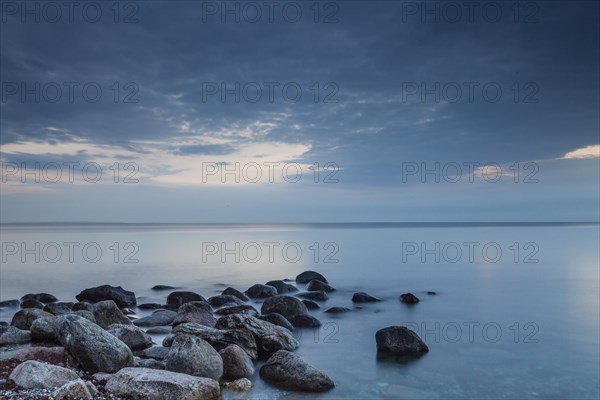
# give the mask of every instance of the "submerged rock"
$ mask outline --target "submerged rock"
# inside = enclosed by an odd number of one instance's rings
[[[358,292],[353,294],[352,301],[356,303],[378,302],[382,301],[382,300],[376,297],[370,295],[364,292]]]
[[[109,300],[112,300],[120,308],[122,308],[136,305],[136,298],[134,292],[128,291],[119,286],[115,287],[108,285],[102,285],[97,287],[85,289],[76,296],[76,299],[81,302],[86,301],[93,303]]]
[[[167,285],[156,285],[152,287],[151,290],[159,291],[166,290],[174,290],[179,288]]]
[[[277,290],[275,287],[266,285],[259,284],[255,284],[248,289],[245,293],[251,298],[266,298],[271,297],[277,295]]]
[[[419,302],[421,300],[414,295],[415,294],[410,293],[406,293],[401,295],[400,295],[399,299],[402,303],[409,304],[415,304]]]
[[[419,355],[429,351],[428,347],[414,331],[402,326],[390,326],[376,332],[376,340],[378,352],[395,354],[396,355]]]
[[[282,295],[271,297],[265,300],[261,308],[261,314],[277,313],[280,314],[289,320],[298,315],[308,315],[308,310],[302,301],[294,297]]]
[[[270,357],[260,370],[260,376],[272,384],[287,389],[292,390],[316,392],[321,392],[331,389],[336,386],[333,381],[324,373],[307,363],[300,357],[288,351],[280,350]]]
[[[11,373],[9,377],[17,385],[23,388],[30,389],[38,388],[49,389],[61,386],[70,381],[80,378],[75,372],[69,369],[54,365],[32,360],[28,360],[18,365]]]
[[[198,337],[186,334],[177,334],[175,337],[166,360],[166,369],[170,371],[183,373],[195,376],[204,377],[219,380],[223,374],[223,362],[219,354],[209,343]]]

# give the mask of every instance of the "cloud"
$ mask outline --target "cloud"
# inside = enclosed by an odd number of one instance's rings
[[[561,159],[583,159],[596,158],[600,158],[600,145],[590,145],[585,147],[574,150],[566,153]]]

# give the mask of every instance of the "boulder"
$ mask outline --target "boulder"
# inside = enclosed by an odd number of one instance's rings
[[[254,372],[254,368],[253,361],[243,349],[236,345],[232,344],[221,350],[219,352],[223,362],[223,377],[226,379],[233,379],[233,380],[246,377],[250,377]]]
[[[77,310],[70,313],[77,315],[90,321],[90,322],[97,323],[96,319],[94,315],[91,311],[83,310]]]
[[[4,346],[6,345],[27,343],[27,342],[31,341],[31,332],[28,330],[22,330],[13,326],[0,326],[0,346]]]
[[[160,370],[165,370],[166,368],[166,364],[164,361],[160,361],[155,359],[143,359],[135,357],[134,358],[134,366],[140,368],[148,368]]]
[[[146,358],[144,359],[150,358],[158,360],[162,360],[166,359],[169,353],[170,348],[161,346],[154,346],[134,353],[141,358]]]
[[[33,299],[28,299],[26,300],[21,302],[20,305],[21,309],[27,309],[31,308],[42,309],[45,307],[45,304],[37,300]]]
[[[253,335],[257,345],[258,355],[262,357],[268,356],[279,350],[288,350],[293,351],[298,347],[298,343],[289,330],[251,316],[240,314],[234,314],[222,317],[217,322],[216,327],[219,329],[246,329]]]
[[[275,287],[278,293],[278,294],[282,294],[295,292],[298,291],[298,288],[281,280],[274,280],[266,283],[266,285]]]
[[[43,309],[45,311],[50,313],[54,315],[59,315],[66,314],[72,312],[74,304],[75,303],[69,302],[56,302],[54,303],[50,303],[45,305]]]
[[[305,284],[311,281],[312,280],[318,280],[325,283],[329,283],[328,282],[324,276],[314,271],[306,271],[299,274],[296,278],[296,282]]]
[[[52,317],[44,317],[36,319],[32,324],[30,329],[31,333],[32,340],[49,340],[51,341],[57,339],[54,330],[54,321],[56,317]]]
[[[62,386],[54,391],[53,398],[60,400],[68,400],[72,399],[85,400],[93,400],[94,396],[90,391],[85,381],[81,379],[77,379],[66,383]]]
[[[162,400],[166,399],[175,400],[190,400],[194,399],[211,400],[218,400],[220,397],[220,388],[218,382],[211,379],[196,377],[180,373],[144,368],[124,368],[110,378],[106,384],[105,388],[117,396],[122,396],[131,398],[135,400]]]
[[[245,294],[235,288],[229,287],[224,290],[223,289],[222,295],[231,295],[236,297],[245,302],[251,300]]]
[[[254,307],[248,304],[244,304],[238,305],[228,307],[224,307],[219,309],[215,311],[216,314],[221,315],[226,315],[239,313],[257,316],[258,312]]]
[[[415,304],[419,302],[421,300],[413,294],[411,293],[404,293],[406,294],[401,294],[399,298],[400,302],[407,304]]]
[[[265,300],[261,308],[261,314],[277,313],[280,314],[289,320],[298,315],[308,315],[308,310],[302,301],[294,297],[282,295],[271,297]]]
[[[353,294],[352,301],[356,303],[377,302],[381,301],[382,300],[378,298],[370,295],[364,292],[358,292]]]
[[[70,381],[79,379],[79,376],[72,370],[62,367],[33,360],[29,360],[20,364],[14,368],[9,377],[14,383],[20,387],[27,389],[49,389],[61,386]]]
[[[378,352],[385,353],[389,353],[402,356],[407,355],[411,356],[423,354],[429,351],[428,347],[419,337],[414,331],[402,326],[390,326],[376,332],[376,340]]]
[[[248,289],[245,293],[251,298],[266,298],[271,297],[277,295],[277,290],[275,287],[266,285],[259,284],[255,284]]]
[[[113,324],[108,327],[107,331],[127,345],[132,350],[141,350],[152,346],[153,344],[152,338],[145,332],[141,329],[133,325]]]
[[[21,303],[22,302],[30,300],[35,300],[44,303],[49,303],[58,301],[58,299],[54,296],[50,294],[44,293],[38,293],[36,294],[28,294],[24,295],[21,299]]]
[[[313,310],[320,309],[320,306],[315,302],[311,300],[307,300],[305,299],[301,301],[304,303],[308,310]]]
[[[213,307],[220,307],[228,303],[232,303],[240,305],[244,303],[242,300],[235,296],[231,295],[219,295],[217,296],[213,296],[208,299],[208,303]]]
[[[10,300],[0,301],[0,308],[15,308],[20,306],[20,301],[16,299],[12,299]]]
[[[73,305],[73,311],[86,311],[93,312],[93,304],[89,302],[85,301],[81,302],[78,302]]]
[[[76,361],[63,347],[57,346],[55,347],[28,347],[20,350],[13,354],[11,358],[20,361],[35,360],[44,362],[55,365],[63,364],[61,366],[74,367],[79,367]]]
[[[331,292],[335,291],[335,288],[334,288],[328,284],[323,282],[319,280],[313,279],[315,280],[311,280],[306,286],[307,291],[318,291]]]
[[[29,330],[33,322],[37,319],[43,317],[54,317],[53,315],[40,309],[34,308],[29,308],[20,310],[14,314],[13,319],[12,317],[11,325],[19,329],[25,330]]]
[[[280,350],[270,357],[260,370],[260,376],[267,381],[276,386],[291,390],[317,392],[321,392],[331,389],[336,386],[333,381],[324,373],[307,363],[300,357],[288,351]]]
[[[307,291],[309,292],[305,292],[297,294],[297,296],[302,298],[319,301],[325,301],[328,299],[328,295],[323,291]]]
[[[252,387],[252,383],[249,379],[245,378],[241,378],[231,382],[224,382],[222,385],[223,389],[232,391],[237,392],[246,392],[250,391]]]
[[[275,325],[280,326],[287,329],[291,331],[295,329],[294,328],[293,326],[285,317],[280,314],[276,313],[271,313],[263,315],[262,315],[258,317],[260,319],[271,323]]]
[[[105,301],[100,301],[95,304],[94,303],[93,314],[97,324],[102,328],[107,329],[110,325],[117,324],[130,324],[132,323],[121,311],[117,306],[115,302],[111,300],[103,300]]]
[[[216,320],[211,312],[210,307],[206,302],[189,302],[182,305],[178,310],[177,314],[172,323],[173,327],[183,323],[195,323],[211,327],[214,327]]]
[[[207,342],[196,336],[185,334],[177,334],[174,339],[168,355],[166,359],[166,369],[170,371],[183,373],[191,375],[219,380],[223,374],[223,362],[218,352]]]
[[[167,304],[172,305],[179,307],[186,303],[199,301],[206,302],[206,299],[200,295],[194,292],[186,291],[176,291],[169,294],[167,298]]]
[[[163,310],[161,309],[154,312],[149,316],[137,319],[133,321],[133,324],[137,326],[149,327],[154,326],[162,326],[171,325],[177,315],[177,312],[169,310]]]
[[[163,341],[164,346],[171,346],[173,340],[176,334],[188,334],[196,336],[206,341],[210,344],[217,350],[223,349],[232,344],[235,344],[244,349],[251,358],[255,360],[258,356],[257,351],[257,344],[251,332],[246,329],[238,329],[222,330],[213,328],[198,324],[186,323],[177,326],[173,330],[173,334],[166,337]]]
[[[120,287],[115,287],[108,285],[104,285],[96,287],[85,289],[76,296],[76,299],[80,302],[84,300],[93,303],[109,300],[112,300],[120,308],[132,306],[136,305],[136,298],[134,292],[128,291],[119,286]]]
[[[133,356],[131,351],[127,345],[97,325],[79,316],[72,314],[65,315],[56,317],[54,326],[57,337],[59,341],[79,363],[83,369],[92,373],[99,372],[105,372],[112,373],[129,366],[133,366]]]
[[[312,316],[308,315],[295,315],[290,321],[293,326],[299,328],[312,328],[321,326],[321,325],[320,321],[316,318]]]

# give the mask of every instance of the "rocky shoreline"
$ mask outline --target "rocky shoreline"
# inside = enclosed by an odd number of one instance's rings
[[[138,304],[134,292],[107,285],[85,289],[76,296],[77,302],[61,302],[55,296],[46,293],[28,294],[19,299],[0,302],[0,308],[21,307],[15,313],[10,324],[0,323],[0,353],[11,353],[0,362],[0,398],[17,399],[219,399],[225,391],[241,393],[252,390],[251,378],[255,379],[255,363],[260,360],[262,364],[258,376],[269,384],[284,390],[310,392],[321,392],[334,389],[336,384],[326,373],[317,369],[294,353],[299,344],[294,335],[295,329],[319,327],[322,323],[310,313],[335,290],[324,276],[314,271],[305,271],[297,276],[293,285],[290,280],[276,280],[254,285],[243,292],[229,286],[220,294],[207,299],[198,293],[164,285],[156,285],[152,290],[168,292],[165,304],[151,303]],[[414,331],[398,326],[387,326],[374,332],[377,355],[383,357],[418,357],[430,350]],[[354,304],[383,301],[367,293],[357,292],[351,297]],[[399,301],[411,306],[420,301],[411,292],[399,295]],[[334,306],[326,309],[326,313],[337,314],[353,311],[347,308]],[[160,345],[154,344],[152,333],[167,335]],[[153,310],[151,315],[140,317],[133,311],[135,307],[142,310]],[[304,284],[304,293],[297,288]]]

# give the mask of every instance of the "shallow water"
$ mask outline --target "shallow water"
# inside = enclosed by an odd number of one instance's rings
[[[33,292],[49,292],[68,302],[82,289],[107,283],[135,291],[139,302],[164,302],[168,293],[149,290],[158,283],[182,287],[210,297],[229,285],[244,290],[251,285],[274,279],[294,278],[301,271],[310,269],[322,272],[337,290],[314,314],[324,325],[319,329],[298,330],[300,345],[297,353],[332,377],[338,387],[324,394],[300,394],[279,390],[264,383],[256,373],[253,390],[244,398],[260,399],[333,398],[444,399],[599,398],[600,353],[599,258],[600,231],[598,226],[454,226],[308,225],[198,225],[6,226],[2,228],[2,262],[0,270],[0,299],[7,300]],[[389,325],[407,325],[425,340],[431,351],[421,358],[401,361],[376,360],[375,331]],[[355,291],[364,291],[382,298],[382,303],[353,305],[350,299]],[[410,307],[399,302],[398,295],[412,291],[422,302]],[[321,312],[329,306],[345,306],[354,310],[337,317]],[[0,320],[9,321],[15,309],[1,309]]]

